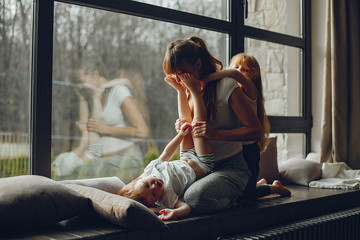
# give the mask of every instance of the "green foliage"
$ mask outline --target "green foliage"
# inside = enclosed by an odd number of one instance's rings
[[[143,165],[145,168],[152,160],[156,159],[160,156],[157,148],[149,148],[149,149],[145,155],[144,154]]]

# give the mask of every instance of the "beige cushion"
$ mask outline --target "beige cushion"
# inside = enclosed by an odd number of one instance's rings
[[[322,164],[318,162],[307,160],[300,158],[292,158],[284,162],[279,165],[279,170],[282,179],[289,183],[301,185],[308,186],[311,181],[321,178],[322,172]]]
[[[88,198],[83,196],[61,184],[51,179],[42,176],[32,175],[19,176],[0,179],[0,223],[1,229],[13,229],[28,228],[53,223],[70,218],[91,209],[91,204]]]
[[[115,176],[113,177],[109,177],[95,178],[87,179],[67,180],[59,181],[60,183],[67,184],[75,184],[84,186],[91,187],[105,191],[110,193],[117,194],[121,188],[126,184],[121,180],[117,177]]]
[[[272,137],[266,150],[262,153],[260,157],[260,161],[259,166],[260,164],[260,170],[258,179],[264,178],[270,183],[279,178],[279,172],[277,160],[277,144],[276,146],[277,137]]]
[[[151,230],[165,228],[166,226],[163,221],[158,218],[156,214],[142,204],[134,200],[100,190],[95,188],[73,184],[64,184],[68,187],[86,197],[90,199],[92,203],[94,211],[99,215],[105,219],[119,226],[123,227],[127,229],[138,230]]]

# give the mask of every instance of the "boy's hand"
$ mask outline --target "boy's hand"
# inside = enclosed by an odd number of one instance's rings
[[[178,134],[181,130],[181,127],[183,124],[189,122],[184,118],[180,118],[176,120],[175,125],[175,129]]]
[[[175,217],[176,217],[175,210],[173,209],[163,209],[158,212],[162,215],[157,216],[160,218],[160,219],[164,221],[169,220]]]
[[[180,134],[183,136],[185,136],[191,131],[192,127],[190,123],[186,122],[184,123],[183,123],[180,129]]]

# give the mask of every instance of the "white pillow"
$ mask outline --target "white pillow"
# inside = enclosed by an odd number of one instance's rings
[[[310,182],[321,178],[322,172],[322,164],[317,162],[300,158],[292,158],[284,162],[279,165],[279,171],[282,179],[289,183],[301,185],[308,186]]]

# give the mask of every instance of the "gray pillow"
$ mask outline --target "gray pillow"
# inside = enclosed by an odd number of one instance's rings
[[[132,230],[152,230],[166,228],[166,226],[163,221],[158,218],[157,215],[148,208],[142,204],[136,201],[119,195],[106,192],[95,188],[73,184],[64,184],[68,187],[86,197],[90,199],[92,203],[94,211],[99,215],[105,219],[119,226]]]
[[[91,204],[88,198],[83,196],[61,184],[51,179],[42,176],[32,175],[19,176],[0,179],[0,223],[1,229],[12,229],[27,228],[55,223],[72,217],[91,209]]]
[[[75,184],[94,188],[102,190],[110,193],[117,194],[121,188],[126,184],[121,180],[117,177],[115,176],[113,177],[107,177],[97,178],[85,179],[71,180],[67,180],[59,181],[60,183],[67,184]]]
[[[279,171],[282,179],[289,183],[301,185],[308,186],[310,182],[321,178],[322,172],[322,164],[317,162],[300,158],[292,158],[284,162],[279,165]]]

